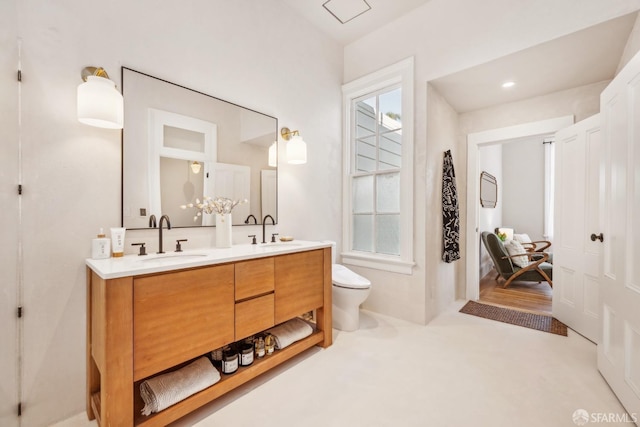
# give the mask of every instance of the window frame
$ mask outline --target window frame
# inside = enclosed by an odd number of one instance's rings
[[[409,275],[413,273],[414,262],[413,257],[413,144],[414,114],[414,59],[411,57],[397,63],[343,85],[343,112],[344,116],[343,129],[343,242],[342,263]],[[355,122],[355,114],[354,101],[370,94],[379,94],[380,90],[398,88],[402,90],[402,139],[400,177],[400,256],[370,252],[352,250],[353,234],[352,183],[354,177],[363,175],[355,171],[355,139],[352,128]],[[383,173],[386,171],[378,171],[375,173]]]

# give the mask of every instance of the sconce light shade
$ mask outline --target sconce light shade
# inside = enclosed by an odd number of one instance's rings
[[[287,144],[287,162],[291,164],[305,164],[307,161],[307,151],[306,144],[302,138],[298,135],[291,137]]]
[[[269,148],[268,155],[268,165],[271,167],[277,167],[277,142],[273,142]]]
[[[284,127],[281,130],[281,135],[288,142],[286,148],[287,162],[290,164],[305,164],[307,161],[307,151],[306,144],[297,130],[292,131],[288,128]]]
[[[194,174],[198,174],[200,171],[202,166],[199,162],[195,161],[189,166]]]
[[[79,85],[77,89],[77,110],[78,120],[82,123],[97,127],[113,129],[123,129],[123,97],[115,87],[115,83],[109,79],[105,71],[101,68],[88,67],[84,70],[95,70],[90,74],[83,70],[83,78],[85,82]]]

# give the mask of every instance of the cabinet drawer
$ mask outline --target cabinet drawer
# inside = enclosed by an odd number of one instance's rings
[[[235,304],[235,340],[239,340],[274,326],[274,294],[273,293],[250,299]]]
[[[198,356],[233,341],[234,337],[234,267],[230,264],[225,265],[184,271],[134,279],[133,291],[134,353],[134,380],[138,380]]]
[[[281,323],[294,317],[322,306],[324,301],[324,250],[315,250],[275,257],[275,274],[276,278],[275,301],[275,324]]]
[[[257,259],[239,262],[235,263],[235,300],[238,301],[274,291],[274,257]]]

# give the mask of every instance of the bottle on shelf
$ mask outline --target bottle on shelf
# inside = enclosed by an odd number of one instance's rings
[[[265,338],[265,350],[267,355],[273,354],[273,353],[275,349],[275,338],[272,334],[267,334]]]

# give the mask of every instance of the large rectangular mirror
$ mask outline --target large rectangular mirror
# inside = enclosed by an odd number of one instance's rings
[[[277,119],[272,117],[179,85],[122,66],[122,88],[124,99],[124,128],[122,134],[122,226],[131,229],[148,228],[150,216],[169,215],[172,227],[214,226],[214,216],[205,214],[194,219],[197,210],[193,208],[181,209],[180,205],[186,205],[204,197],[226,197],[233,200],[248,200],[232,209],[233,225],[260,224],[263,216],[270,215],[277,221],[277,151],[272,151],[270,159],[270,148],[277,140]],[[272,150],[277,150],[276,143]]]

